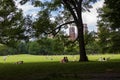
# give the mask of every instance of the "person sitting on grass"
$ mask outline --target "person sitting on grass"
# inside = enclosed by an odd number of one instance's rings
[[[67,63],[68,62],[68,58],[66,57],[64,57],[61,61],[61,63]]]
[[[68,60],[68,59],[69,58],[65,57],[65,61],[67,64]]]

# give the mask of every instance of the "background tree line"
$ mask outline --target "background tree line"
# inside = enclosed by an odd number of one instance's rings
[[[5,45],[1,44],[0,47],[0,55],[4,55],[19,54],[26,54],[41,55],[56,55],[71,54],[77,54],[78,52],[78,48],[77,50],[76,46],[72,46],[71,48],[71,45],[65,47],[63,42],[61,42],[57,39],[56,39],[45,38],[41,39],[37,41],[31,41],[27,43],[23,42],[17,42],[17,43],[16,47],[12,48],[14,47],[9,47]]]

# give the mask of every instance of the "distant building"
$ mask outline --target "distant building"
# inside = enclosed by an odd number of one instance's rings
[[[52,34],[48,34],[48,38],[51,38],[52,40],[53,36]]]
[[[75,31],[75,27],[70,27],[69,30],[69,34],[70,38],[69,36],[70,40],[73,40],[71,41],[75,40],[76,36]]]
[[[69,39],[73,41],[76,39],[77,35],[77,31],[75,29],[75,25],[73,24],[74,25],[70,25],[69,32]],[[88,30],[87,24],[83,24],[84,29],[83,27],[84,33],[89,31]]]
[[[89,31],[88,30],[87,24],[83,24],[84,29],[83,27],[84,33]]]

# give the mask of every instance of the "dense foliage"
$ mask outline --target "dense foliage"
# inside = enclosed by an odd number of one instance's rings
[[[99,12],[99,16],[100,20],[98,22],[98,32],[99,30],[98,34],[99,40],[99,45],[102,53],[108,52],[112,53],[116,53],[120,52],[120,34],[119,36],[120,32],[120,22],[119,24],[120,19],[119,16],[120,18],[120,13],[119,8],[120,10],[119,4],[120,6],[120,1],[116,0],[112,1],[114,0],[105,0],[105,5],[97,12]]]
[[[22,12],[22,10],[19,10],[16,6],[14,1],[12,0],[0,0],[0,43],[5,44],[9,46],[15,47],[17,41],[20,40],[24,39],[26,38],[24,34],[24,26],[23,28],[24,23],[24,19],[22,15],[23,15]]]
[[[63,42],[61,42],[57,39],[44,38],[42,39],[41,39],[37,41],[32,41],[27,43],[23,42],[18,42],[16,46],[16,48],[11,48],[1,44],[0,47],[0,55],[4,55],[17,54],[26,54],[41,55],[56,55],[71,54],[78,54],[78,48],[77,50],[76,46],[67,45],[65,48]]]

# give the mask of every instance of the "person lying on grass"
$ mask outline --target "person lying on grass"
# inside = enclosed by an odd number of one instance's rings
[[[23,64],[23,61],[18,61],[14,64]]]
[[[110,59],[110,57],[104,58],[106,57],[101,57],[97,60],[100,61],[109,61]]]

